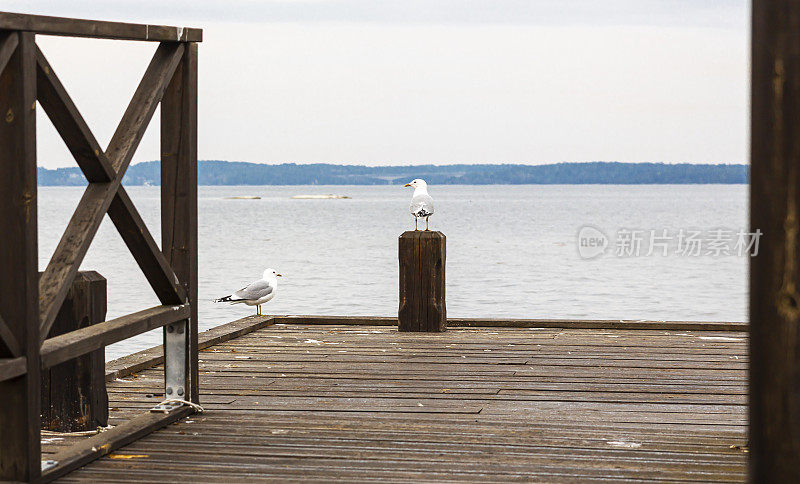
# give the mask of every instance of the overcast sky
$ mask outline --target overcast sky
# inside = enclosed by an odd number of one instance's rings
[[[709,163],[742,163],[747,161],[749,48],[749,3],[744,0],[216,0],[62,1],[4,0],[1,9],[19,12],[204,28],[204,42],[200,45],[199,158],[264,162],[323,162],[367,164],[546,163],[565,161],[643,161]],[[154,44],[39,36],[39,44],[104,147],[107,143],[153,52]],[[72,158],[40,109],[38,164],[48,167],[73,166]],[[158,158],[157,116],[133,162]]]

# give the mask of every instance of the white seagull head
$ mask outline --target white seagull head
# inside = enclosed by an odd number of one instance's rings
[[[282,277],[282,274],[277,273],[274,269],[270,268],[268,268],[264,271],[263,276],[262,275],[263,280],[276,280],[277,277]]]
[[[408,183],[403,186],[406,187],[412,187],[416,189],[421,189],[426,190],[427,188],[427,183],[422,179],[415,179]]]

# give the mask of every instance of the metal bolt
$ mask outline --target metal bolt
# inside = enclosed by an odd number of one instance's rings
[[[183,334],[184,330],[184,329],[183,325],[179,325],[177,329],[177,334]]]
[[[167,331],[168,333],[172,333],[174,331],[174,327],[172,325],[168,325],[167,327]]]
[[[167,387],[166,392],[166,393],[171,395],[173,392],[173,391],[172,387]]]
[[[180,397],[181,396],[184,394],[184,391],[182,387],[179,387],[177,391],[177,393]]]

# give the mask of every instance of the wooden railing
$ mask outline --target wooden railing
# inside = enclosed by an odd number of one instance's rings
[[[191,412],[189,406],[169,406],[166,413],[147,413],[94,438],[91,447],[79,445],[43,463],[40,450],[40,370],[158,327],[164,327],[166,397],[198,402],[197,331],[197,43],[202,40],[202,30],[196,29],[59,18],[0,12],[0,275],[0,480],[35,481],[52,479]],[[102,149],[35,40],[37,34],[160,42],[106,150]],[[111,219],[159,299],[162,305],[48,339],[48,334],[106,212]],[[47,114],[89,183],[44,273],[39,279],[37,243],[36,101]],[[159,103],[161,107],[161,247],[156,243],[121,183],[128,166]]]

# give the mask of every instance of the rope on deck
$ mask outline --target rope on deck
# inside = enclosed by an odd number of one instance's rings
[[[92,436],[111,429],[115,426],[109,425],[104,427],[99,425],[95,430],[82,431],[68,432],[64,432],[54,431],[43,429],[41,431],[41,436]]]
[[[176,398],[172,398],[161,401],[156,407],[158,410],[154,408],[149,411],[154,412],[169,413],[170,410],[163,407],[169,404],[174,404],[178,403],[189,406],[199,413],[204,413],[204,408],[200,405],[196,403],[181,399]]]

